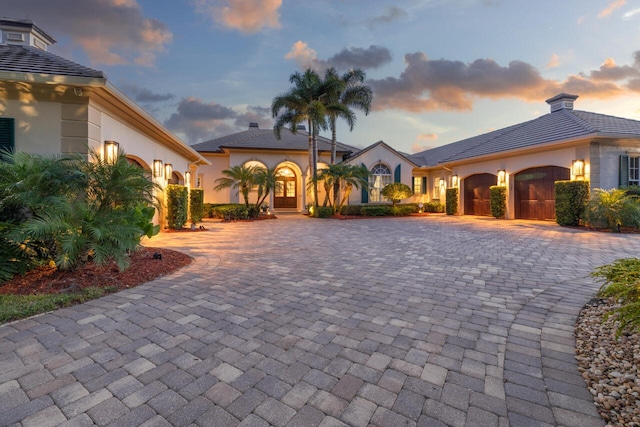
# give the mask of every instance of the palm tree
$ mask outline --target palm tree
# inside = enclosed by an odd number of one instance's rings
[[[272,191],[274,191],[279,183],[277,180],[277,167],[268,168],[260,167],[254,167],[254,175],[255,183],[257,186],[257,197],[256,208],[259,212],[266,199]]]
[[[356,117],[351,107],[357,108],[363,111],[368,115],[373,97],[372,90],[368,85],[364,84],[366,77],[365,72],[359,69],[351,70],[339,76],[335,68],[330,68],[326,71],[324,81],[326,89],[326,93],[325,102],[327,106],[327,113],[332,134],[331,151],[331,164],[335,164],[337,147],[336,123],[338,118],[344,119],[348,125],[351,132],[356,122]]]
[[[333,191],[333,201],[331,205],[334,207],[334,212],[339,213],[351,194],[353,188],[368,187],[368,182],[369,172],[366,167],[340,163],[342,164],[331,165],[322,171],[322,175],[325,179],[325,188],[329,185],[335,187],[342,187],[344,191],[340,200],[338,200],[338,191]]]
[[[227,176],[216,179],[216,183],[219,183],[213,189],[217,191],[227,188],[237,189],[237,194],[242,194],[247,209],[249,205],[249,193],[255,184],[255,179],[254,168],[246,165],[237,165],[229,169],[222,171],[222,174]]]
[[[281,139],[281,133],[285,125],[289,125],[292,132],[296,134],[298,125],[306,121],[309,134],[309,168],[311,172],[311,179],[314,184],[313,191],[315,208],[318,204],[317,173],[317,137],[321,129],[327,129],[326,116],[326,105],[323,101],[326,92],[324,83],[317,73],[308,68],[303,74],[296,72],[290,76],[290,82],[294,85],[286,92],[273,98],[271,109],[273,118],[277,118],[274,128],[274,132],[277,138]]]

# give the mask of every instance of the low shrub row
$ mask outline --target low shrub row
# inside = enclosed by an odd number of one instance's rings
[[[222,205],[211,206],[211,217],[226,220],[228,221],[253,219],[258,217],[259,213],[256,207],[252,205],[248,207],[243,204],[226,204]]]
[[[491,215],[496,218],[504,218],[506,213],[506,187],[502,186],[490,186],[490,203]]]

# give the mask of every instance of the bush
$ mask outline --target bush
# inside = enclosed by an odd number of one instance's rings
[[[628,195],[624,189],[615,189],[609,190],[595,189],[585,211],[585,219],[588,224],[599,227],[606,227],[614,231],[619,231],[621,226],[637,228],[640,226],[640,204],[637,197]]]
[[[453,215],[457,214],[458,210],[458,187],[446,188],[446,205],[445,207],[447,215]]]
[[[405,205],[402,205],[392,206],[391,213],[394,216],[408,216],[412,214],[417,212],[417,206],[413,206],[409,204]]]
[[[345,215],[355,215],[357,216],[362,215],[362,205],[344,205],[341,209],[340,214]]]
[[[166,188],[166,198],[167,212],[166,219],[168,228],[173,230],[182,228],[187,221],[188,193],[187,187],[175,184],[169,184]]]
[[[381,195],[391,201],[393,206],[394,206],[402,200],[408,198],[412,195],[412,189],[407,185],[399,182],[395,182],[385,186],[381,191]]]
[[[333,209],[332,207],[324,206],[319,206],[316,211],[315,216],[315,217],[320,218],[330,218],[333,214]]]
[[[618,331],[618,335],[626,328],[631,326],[637,330],[640,325],[640,259],[634,258],[627,258],[617,260],[610,264],[599,267],[592,272],[592,276],[598,278],[606,280],[600,289],[599,295],[602,297],[613,298],[620,302],[621,306],[613,311],[612,314],[617,314],[620,321]]]
[[[430,213],[444,213],[445,211],[445,206],[439,202],[426,202],[428,203],[424,203],[423,210],[423,212]]]
[[[229,221],[238,220],[244,220],[249,219],[249,209],[243,204],[226,204],[224,205],[218,205],[211,208],[214,217],[217,218]]]
[[[373,205],[371,206],[362,206],[361,211],[362,216],[388,216],[392,215],[392,205]]]
[[[578,226],[584,214],[589,198],[589,181],[555,181],[555,209],[556,221],[559,225],[566,226]]]
[[[502,186],[490,186],[490,203],[491,215],[496,218],[504,218],[506,213],[506,195],[507,191],[506,187]]]
[[[189,199],[190,199],[189,210],[190,210],[189,215],[191,221],[198,222],[202,221],[204,214],[204,190],[199,188],[195,188],[190,190],[190,194]]]

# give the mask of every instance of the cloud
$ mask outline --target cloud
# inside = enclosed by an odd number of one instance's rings
[[[560,63],[559,57],[558,55],[554,53],[551,57],[549,61],[546,66],[546,68],[554,68],[559,67]]]
[[[56,39],[62,36],[69,36],[73,42],[81,47],[89,58],[92,64],[119,65],[134,63],[144,66],[153,66],[157,55],[165,51],[173,36],[167,27],[160,21],[145,17],[141,8],[136,0],[55,0],[32,0],[28,2],[21,0],[4,0],[3,9],[11,12],[11,17],[31,19],[42,29]]]
[[[389,6],[382,15],[377,16],[370,19],[369,22],[370,27],[375,27],[382,24],[386,24],[403,19],[407,18],[409,16],[406,11],[398,7],[394,6]]]
[[[612,14],[615,10],[625,5],[626,4],[626,0],[615,0],[612,2],[604,9],[598,14],[598,18],[603,18],[607,17]]]
[[[327,63],[339,69],[348,69],[357,68],[364,69],[377,68],[387,63],[391,62],[392,57],[389,49],[380,46],[370,45],[368,49],[356,47],[344,48],[343,50],[327,59]]]
[[[243,109],[237,109],[221,105],[214,102],[206,102],[194,97],[188,97],[181,100],[178,104],[175,112],[164,122],[165,126],[191,143],[195,143],[247,129],[250,122],[257,122],[263,128],[270,128],[272,124],[269,108],[257,106],[248,106]]]
[[[507,66],[503,66],[490,59],[478,59],[468,63],[443,59],[431,60],[422,52],[408,54],[404,57],[406,68],[399,76],[367,81],[374,91],[374,110],[394,109],[416,113],[435,110],[470,111],[477,98],[499,99],[512,98],[538,102],[546,96],[550,97],[561,92],[573,93],[582,96],[604,99],[619,96],[629,90],[638,90],[640,86],[640,50],[634,53],[633,65],[618,65],[611,59],[607,59],[599,69],[566,76],[564,81],[545,79],[536,68],[529,64],[521,61],[511,61]]]
[[[141,87],[134,85],[128,84],[130,85],[123,85],[122,90],[135,101],[141,103],[156,103],[170,100],[174,98],[174,95],[170,93],[166,93],[162,94],[152,92],[150,89]]]
[[[216,23],[225,27],[237,30],[244,33],[255,33],[266,28],[280,28],[279,15],[279,10],[282,5],[282,0],[193,0],[192,4],[194,5],[196,12],[204,15],[210,18]]]
[[[318,60],[317,53],[314,49],[310,48],[309,45],[301,40],[294,43],[290,51],[285,55],[285,59],[290,59],[295,61],[301,69],[305,69],[310,68],[317,69],[319,65],[324,66]]]
[[[638,8],[627,12],[623,15],[623,19],[629,19],[638,14],[640,14],[640,8]]]
[[[438,139],[438,135],[434,133],[430,133],[426,134],[420,134],[415,138],[419,141],[429,141]]]

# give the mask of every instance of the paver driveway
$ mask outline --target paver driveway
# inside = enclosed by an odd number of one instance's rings
[[[577,313],[598,288],[587,275],[596,266],[640,251],[640,236],[590,233],[560,228],[552,224],[467,218],[430,217],[342,221],[316,220],[298,216],[250,223],[210,224],[210,232],[159,235],[149,243],[187,250],[197,262],[171,276],[82,305],[0,327],[0,424],[30,426],[111,424],[115,425],[284,426],[367,426],[528,426],[539,425],[602,426],[574,361],[573,327]]]

